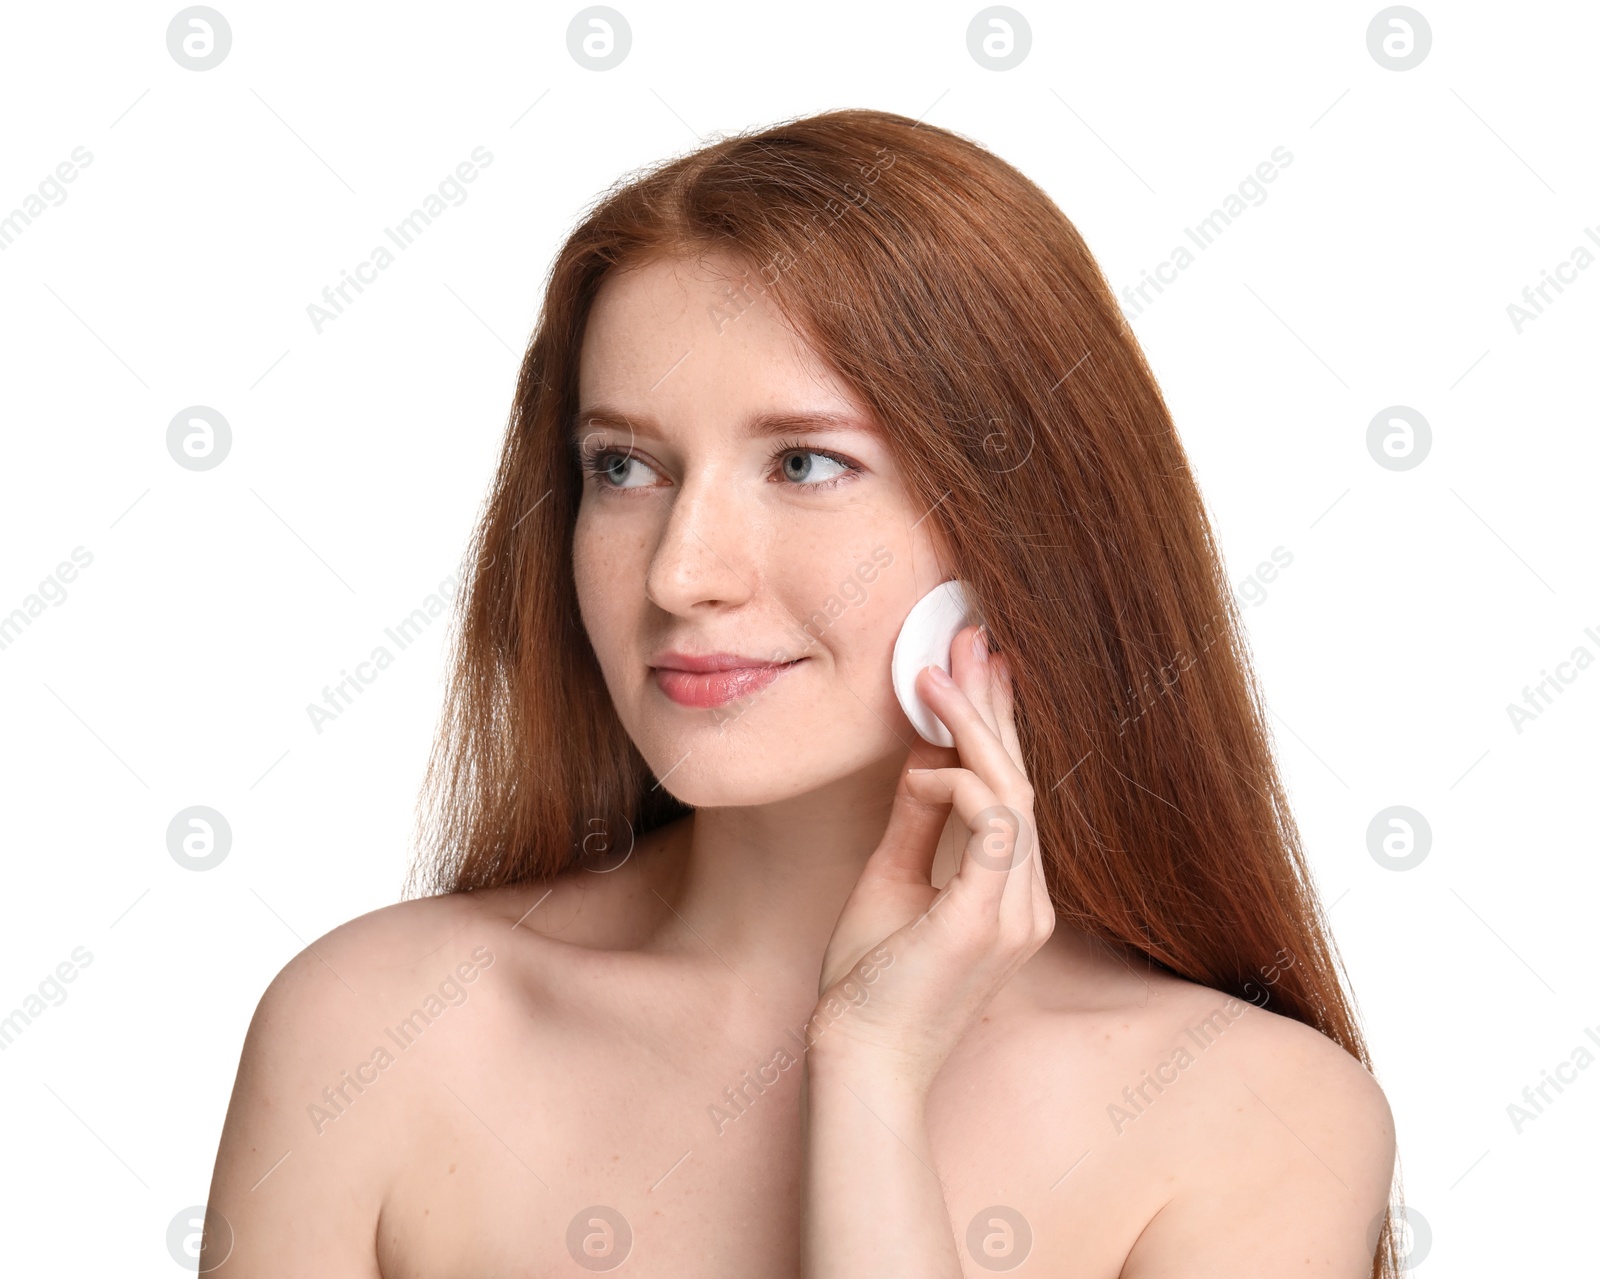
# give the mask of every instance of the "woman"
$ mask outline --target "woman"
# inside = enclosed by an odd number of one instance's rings
[[[1199,496],[1155,382],[1084,242],[1038,187],[965,138],[891,114],[852,109],[722,141],[619,187],[575,231],[555,263],[478,539],[413,887],[433,892],[345,923],[286,965],[263,997],[248,1035],[218,1157],[203,1266],[241,1275],[412,1276],[544,1275],[619,1268],[650,1275],[957,1276],[1012,1269],[1071,1276],[1395,1275],[1392,1121],[1347,1000],[1268,745],[1233,605]],[[917,736],[890,685],[893,642],[916,599],[952,577],[967,581],[983,623],[957,635],[948,680],[924,669],[916,687],[956,741],[940,749]]]

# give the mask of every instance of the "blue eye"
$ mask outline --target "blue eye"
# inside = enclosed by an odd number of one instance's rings
[[[778,443],[772,455],[773,460],[780,463],[780,471],[784,479],[794,486],[821,489],[832,488],[861,469],[846,459],[832,453],[804,446],[792,441]]]
[[[860,466],[841,456],[786,440],[779,444],[769,456],[775,467],[774,480],[791,487],[821,490],[834,488],[860,471]],[[609,491],[635,490],[658,486],[662,479],[656,471],[630,450],[613,447],[580,449],[580,464],[585,476],[602,489]]]
[[[648,467],[635,456],[629,453],[612,449],[599,449],[584,454],[582,460],[583,469],[602,487],[619,489],[647,487],[649,483],[628,483],[630,466],[636,466],[648,472]]]
[[[848,471],[846,466],[830,455],[810,450],[802,450],[783,454],[782,469],[786,479],[813,486],[818,480],[826,481],[834,479]]]

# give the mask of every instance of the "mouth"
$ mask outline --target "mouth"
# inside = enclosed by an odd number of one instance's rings
[[[679,654],[668,654],[650,668],[658,688],[669,698],[680,705],[692,708],[716,707],[764,690],[805,659],[801,658],[786,662],[772,662],[726,654],[693,657]]]

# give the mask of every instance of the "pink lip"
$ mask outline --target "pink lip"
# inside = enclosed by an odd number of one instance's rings
[[[695,655],[672,652],[662,655],[651,664],[658,687],[672,700],[685,707],[704,708],[719,706],[741,697],[749,696],[769,686],[803,658],[783,664],[724,653]]]

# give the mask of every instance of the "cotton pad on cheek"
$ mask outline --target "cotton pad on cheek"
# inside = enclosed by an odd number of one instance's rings
[[[939,666],[947,672],[951,671],[951,648],[958,631],[976,622],[966,582],[953,580],[940,584],[923,596],[906,617],[893,650],[891,671],[893,687],[903,711],[921,736],[933,745],[947,747],[955,745],[951,733],[915,691],[915,678],[925,666]]]

